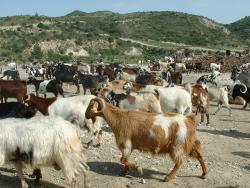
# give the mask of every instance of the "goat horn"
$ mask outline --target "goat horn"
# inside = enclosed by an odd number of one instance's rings
[[[240,90],[242,93],[246,93],[247,91],[247,86],[243,83],[241,81],[240,86],[241,84],[244,88],[244,90],[243,92],[240,88]]]
[[[102,103],[104,103],[102,99],[97,97],[98,98],[93,99],[93,101],[97,102],[100,106],[101,110],[96,112],[103,112],[104,104]]]

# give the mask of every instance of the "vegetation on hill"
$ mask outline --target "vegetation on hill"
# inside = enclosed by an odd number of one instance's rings
[[[243,41],[249,46],[250,46],[250,16],[246,17],[236,22],[232,23],[227,26],[232,32],[239,36],[242,40]]]
[[[192,48],[192,47],[218,49],[242,49],[249,48],[250,44],[249,30],[250,26],[249,21],[249,17],[229,25],[223,25],[204,17],[175,12],[146,12],[123,14],[114,13],[109,11],[102,11],[91,13],[87,13],[79,11],[75,11],[63,17],[29,16],[22,16],[6,17],[0,18],[0,61],[5,61],[14,60],[24,62],[33,60],[36,61],[52,60],[57,61],[61,60],[66,61],[89,60],[103,59],[109,61],[114,61],[118,59],[125,61],[132,61],[139,58],[150,58],[161,57],[175,49]],[[248,36],[247,40],[244,38]]]

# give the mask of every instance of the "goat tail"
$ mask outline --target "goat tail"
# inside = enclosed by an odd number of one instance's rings
[[[159,99],[160,95],[158,90],[156,89],[154,89],[155,94],[154,92],[154,94],[159,101]]]

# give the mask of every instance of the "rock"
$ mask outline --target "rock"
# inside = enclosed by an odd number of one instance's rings
[[[133,186],[133,184],[134,183],[131,182],[127,183],[126,187],[128,187],[128,188]]]
[[[140,182],[141,184],[145,184],[147,182],[142,178],[141,177]]]
[[[158,169],[154,167],[151,167],[152,170],[157,171],[158,171]]]

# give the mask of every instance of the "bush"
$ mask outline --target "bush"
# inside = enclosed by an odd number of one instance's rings
[[[39,23],[37,26],[38,28],[47,30],[48,28],[49,30],[49,26],[42,23]]]
[[[31,57],[34,59],[41,60],[43,57],[43,53],[39,45],[40,44],[35,44],[31,53]]]

